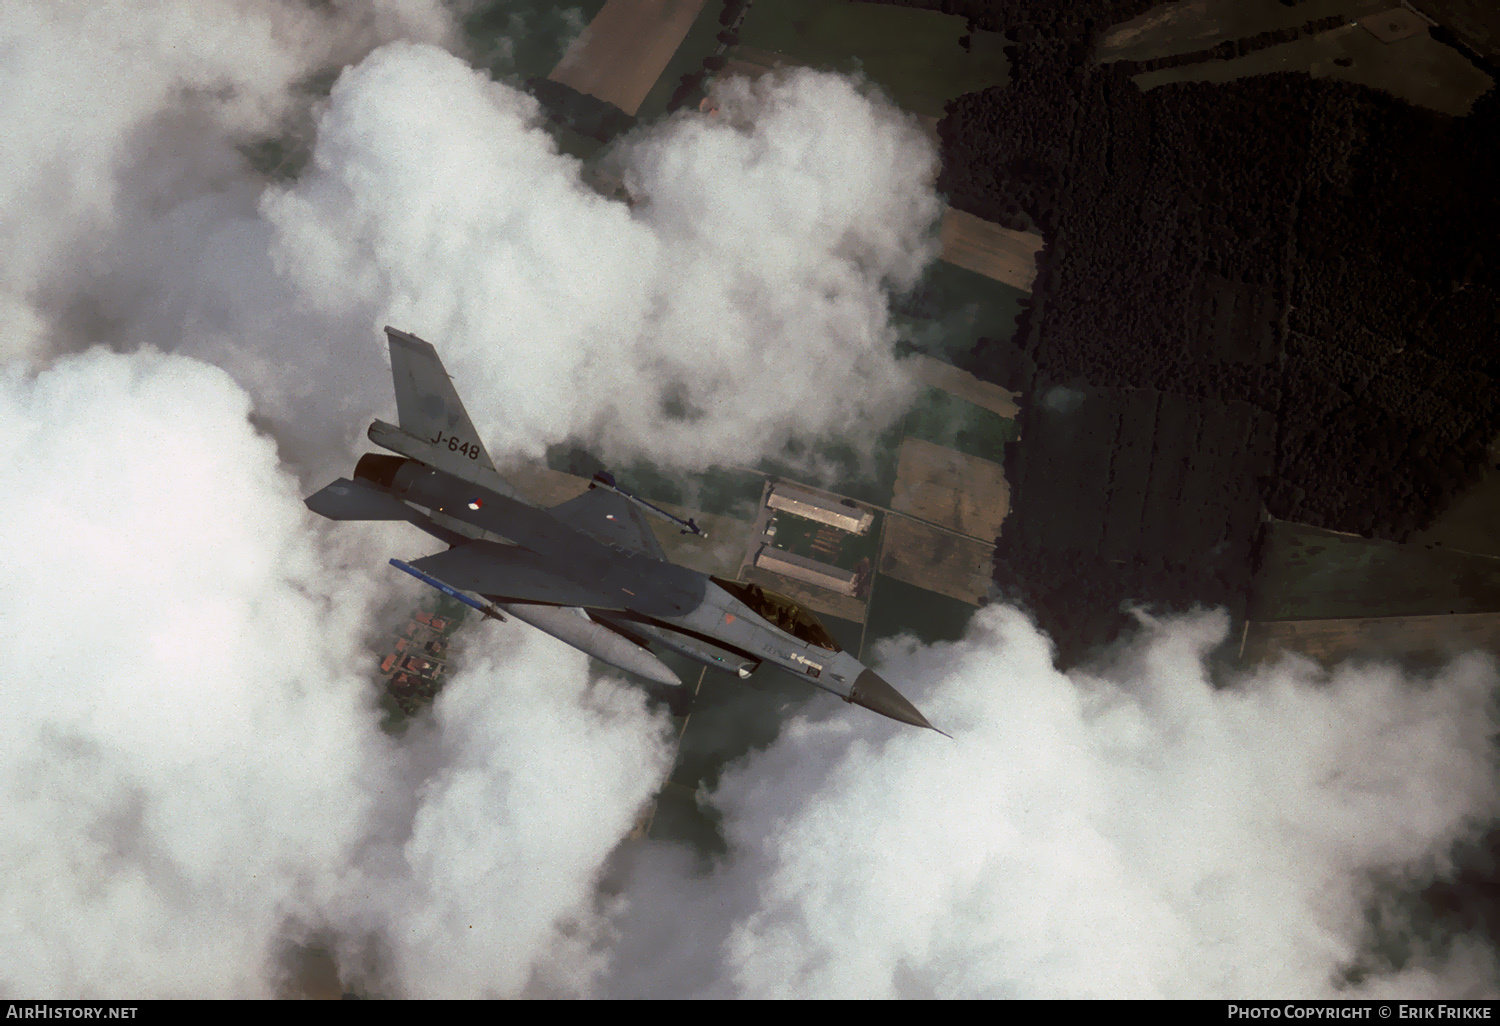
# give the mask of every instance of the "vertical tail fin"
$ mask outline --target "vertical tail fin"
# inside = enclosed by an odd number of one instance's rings
[[[390,347],[394,390],[398,409],[399,429],[378,420],[371,424],[368,437],[376,444],[512,498],[527,501],[512,485],[498,474],[433,346],[414,335],[386,326]]]
[[[393,381],[400,428],[405,432],[491,472],[495,469],[433,345],[413,335],[388,326],[384,329],[389,339]]]

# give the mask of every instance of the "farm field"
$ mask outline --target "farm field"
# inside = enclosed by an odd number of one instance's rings
[[[619,481],[638,494],[664,505],[668,503],[717,516],[724,516],[748,522],[754,518],[763,488],[763,474],[743,469],[715,468],[703,472],[667,474],[644,464],[637,463],[621,467],[617,475]]]
[[[942,250],[941,259],[986,276],[1025,292],[1030,292],[1036,277],[1036,254],[1045,246],[1042,237],[1034,233],[1014,231],[986,221],[966,212],[950,208],[944,214],[941,230]]]
[[[1479,481],[1456,499],[1452,505],[1426,530],[1412,535],[1409,542],[1419,545],[1440,545],[1445,548],[1500,558],[1500,438],[1490,445],[1488,466]]]
[[[548,468],[579,480],[586,486],[588,479],[599,470],[611,469],[620,484],[641,496],[660,505],[672,504],[691,510],[748,521],[754,520],[763,491],[764,475],[757,471],[740,468],[715,468],[700,472],[666,472],[640,461],[618,464],[609,468],[586,452],[565,444],[550,446],[545,460]]]
[[[783,55],[797,62],[844,71],[859,71],[890,94],[896,105],[918,114],[942,117],[944,104],[953,97],[1007,81],[1009,69],[1003,52],[1004,38],[992,33],[974,32],[967,51],[958,41],[967,32],[964,19],[938,12],[870,3],[848,3],[841,0],[756,0],[747,15],[740,34],[741,46]]]
[[[880,640],[910,634],[926,644],[955,641],[962,638],[975,609],[969,602],[949,597],[883,574],[877,574],[873,585],[860,658],[867,663],[874,658]]]
[[[1305,23],[1337,14],[1353,18],[1397,7],[1391,0],[1308,0],[1290,7],[1277,0],[1180,0],[1174,3],[1160,5],[1141,15],[1111,28],[1101,36],[1095,56],[1098,61],[1141,60],[1190,53],[1211,48],[1222,42],[1254,36],[1262,32],[1299,27]]]
[[[910,366],[915,376],[930,387],[994,413],[1001,418],[1013,420],[1019,411],[1015,401],[1017,394],[992,383],[983,381],[971,373],[960,368],[923,355],[912,357]]]
[[[588,489],[588,478],[563,472],[535,463],[517,461],[497,467],[497,471],[519,491],[524,498],[536,505],[546,507],[553,506],[575,497]]]
[[[1500,612],[1500,561],[1440,547],[1375,540],[1286,522],[1270,523],[1262,545],[1248,620],[1336,619]]]
[[[981,338],[1009,338],[1014,334],[1025,291],[947,261],[939,260],[929,265],[922,279],[910,293],[892,300],[892,319],[901,335],[901,350],[930,355],[945,363],[962,363]]]
[[[1397,658],[1417,656],[1446,657],[1468,650],[1500,651],[1500,613],[1471,613],[1467,614],[1250,622],[1245,633],[1242,658],[1251,663],[1273,657],[1279,651],[1295,652],[1329,665],[1351,657],[1372,658]]]
[[[895,484],[897,456],[903,432],[902,420],[897,420],[866,449],[860,451],[842,441],[826,444],[817,449],[819,458],[830,470],[831,480],[820,486],[826,492],[875,506],[888,506]],[[764,459],[755,467],[755,472],[763,477],[776,477],[792,482],[802,481],[806,473],[791,463],[780,460]]]
[[[682,674],[686,689],[691,693],[691,713],[678,719],[678,755],[666,787],[660,792],[649,825],[649,837],[687,842],[700,854],[724,850],[713,809],[699,805],[695,796],[700,789],[715,787],[725,766],[754,749],[763,748],[773,742],[786,719],[802,709],[813,715],[835,715],[845,711],[840,700],[785,672],[764,668],[743,681],[728,673],[700,668]],[[859,652],[865,633],[864,624],[825,616],[821,620],[838,643],[848,651]]]
[[[966,536],[983,540],[991,546],[1009,510],[1009,488],[1000,465],[913,437],[907,437],[902,445],[898,465],[898,475],[891,508]]]
[[[887,520],[879,567],[882,575],[970,605],[978,605],[989,590],[993,544],[943,531],[903,516],[891,515]]]
[[[1003,462],[1005,445],[1019,436],[1016,421],[938,388],[932,388],[917,398],[905,421],[905,438],[919,439],[974,458],[995,463]]]
[[[643,121],[654,119],[666,113],[667,105],[685,75],[701,70],[704,59],[714,53],[720,45],[716,37],[723,28],[718,19],[723,8],[719,0],[713,0],[704,4],[640,104],[636,114]]]
[[[707,573],[735,577],[752,528],[749,520],[710,512],[653,498],[654,503],[675,516],[694,518],[707,534],[707,538],[683,534],[677,526],[649,514],[645,514],[653,533],[671,560]],[[515,463],[500,468],[500,473],[516,487],[526,499],[541,507],[555,506],[588,491],[589,478],[531,463]],[[636,491],[635,483],[622,476],[621,482]]]
[[[1225,82],[1246,76],[1288,71],[1306,71],[1314,77],[1332,77],[1389,92],[1411,103],[1454,116],[1465,115],[1475,100],[1493,86],[1489,77],[1475,67],[1463,54],[1424,33],[1386,43],[1361,24],[1347,24],[1313,36],[1290,41],[1228,60],[1217,60],[1145,72],[1133,78],[1142,91],[1172,82]]]
[[[1500,56],[1500,9],[1490,0],[1418,0],[1418,6],[1421,11],[1451,29],[1471,48],[1493,60]]]
[[[732,579],[737,573],[752,530],[751,522],[726,516],[711,514],[664,502],[656,504],[666,511],[684,519],[692,517],[707,534],[707,538],[684,533],[674,525],[654,516],[647,516],[653,532],[669,560],[702,572]]]
[[[476,67],[486,67],[493,78],[520,83],[534,77],[544,77],[554,69],[581,31],[599,12],[606,0],[571,0],[565,7],[536,1],[525,3],[514,0],[471,0],[460,17],[464,39],[473,55]]]
[[[766,747],[778,736],[785,720],[802,708],[819,704],[836,708],[843,703],[787,673],[763,668],[746,681],[718,670],[703,670],[684,677],[685,686],[691,693],[691,711],[680,724],[676,759],[667,785],[660,793],[649,831],[651,838],[677,840],[690,844],[699,854],[723,850],[715,813],[699,805],[694,798],[699,789],[715,787],[725,766],[751,751]]]
[[[610,103],[635,116],[702,11],[706,0],[608,0],[548,77],[567,86]]]

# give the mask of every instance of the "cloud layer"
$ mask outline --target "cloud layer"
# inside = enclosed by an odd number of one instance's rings
[[[285,945],[332,933],[351,968],[376,951],[367,983],[412,996],[514,994],[529,981],[533,960],[572,943],[558,921],[588,919],[594,876],[662,780],[668,757],[661,729],[637,692],[606,680],[592,685],[583,655],[515,625],[476,637],[464,671],[447,686],[433,721],[398,746],[379,731],[371,645],[383,589],[371,557],[393,543],[379,530],[345,548],[323,545],[271,443],[248,425],[249,397],[223,371],[193,359],[144,351],[126,357],[94,349],[29,378],[10,370],[0,380],[4,489],[13,498],[0,525],[0,615],[23,654],[4,678],[5,723],[0,729],[0,899],[7,909],[0,940],[8,955],[0,980],[6,991],[61,996],[251,996],[273,994],[285,970],[278,960]]]
[[[934,253],[935,155],[912,121],[864,95],[844,78],[808,72],[726,88],[720,118],[685,114],[621,146],[617,157],[637,206],[602,199],[580,180],[580,167],[537,128],[533,100],[481,77],[436,48],[391,45],[341,77],[319,122],[313,169],[292,187],[269,194],[262,208],[277,232],[276,260],[309,300],[372,324],[387,320],[438,342],[482,433],[499,449],[537,455],[546,444],[576,435],[612,451],[688,466],[752,462],[790,439],[871,433],[899,413],[909,388],[892,355],[885,286],[910,284]]]
[[[665,719],[647,713],[642,692],[606,679],[590,687],[587,657],[561,643],[513,623],[501,638],[476,642],[464,670],[444,687],[432,724],[408,740],[401,763],[411,767],[412,799],[382,813],[381,839],[362,855],[347,892],[329,910],[327,922],[341,939],[344,966],[359,964],[353,954],[369,947],[381,953],[375,972],[360,983],[396,997],[515,997],[530,988],[565,994],[586,994],[607,960],[594,947],[605,924],[595,910],[594,891],[608,855],[646,813],[672,762]]]
[[[1431,681],[1406,681],[1393,667],[1343,668],[1326,681],[1309,664],[1287,661],[1219,690],[1209,681],[1205,656],[1225,633],[1221,616],[1158,624],[1098,676],[1057,674],[1045,639],[1016,611],[994,607],[978,615],[966,640],[952,645],[887,644],[883,673],[911,684],[921,706],[955,741],[841,718],[794,728],[772,750],[748,760],[714,795],[732,847],[729,865],[703,885],[695,921],[706,930],[723,891],[753,895],[716,943],[722,961],[708,981],[658,980],[655,985],[755,996],[1144,997],[1331,996],[1349,969],[1371,958],[1367,913],[1378,893],[1376,880],[1422,880],[1442,871],[1454,842],[1470,839],[1499,812],[1492,746],[1495,667],[1481,660],[1457,661]],[[1494,992],[1494,961],[1471,943],[1430,964],[1420,958],[1367,984],[1370,991],[1414,995]]]
[[[96,316],[111,320],[140,312],[139,293],[171,288],[160,262],[172,254],[139,246],[185,218],[198,223],[197,249],[237,205],[232,190],[245,177],[237,145],[278,131],[308,98],[297,86],[311,74],[359,56],[383,40],[398,36],[440,42],[453,39],[442,5],[428,0],[400,0],[308,6],[265,0],[220,0],[192,5],[163,0],[116,2],[96,4],[10,4],[0,14],[0,98],[8,112],[7,146],[0,156],[0,233],[11,255],[0,275],[0,301],[32,330],[7,338],[5,353],[24,357],[71,344],[86,311],[72,310],[71,324],[48,324],[87,297]]]
[[[277,468],[274,446],[248,425],[249,397],[221,371],[195,360],[144,352],[123,358],[96,349],[29,380],[8,370],[0,387],[4,488],[12,499],[0,524],[7,633],[28,652],[6,675],[0,786],[4,793],[5,990],[55,995],[189,995],[263,992],[275,941],[288,919],[308,915],[332,870],[345,860],[376,797],[362,779],[380,746],[360,676],[362,627],[373,584],[367,574],[342,574],[337,591],[326,589],[333,568],[313,549],[293,483]]]
[[[664,719],[577,653],[516,624],[480,626],[431,716],[397,740],[381,732],[370,678],[377,635],[417,594],[380,568],[430,546],[403,528],[315,523],[299,496],[347,467],[364,422],[392,408],[377,331],[389,320],[437,341],[495,452],[531,452],[570,435],[605,450],[688,466],[750,461],[795,437],[868,433],[900,409],[905,381],[890,353],[885,288],[908,285],[932,255],[934,154],[911,122],[843,79],[807,72],[724,86],[717,118],[688,113],[630,138],[610,157],[639,201],[633,208],[595,195],[537,126],[532,101],[469,70],[442,6],[425,1],[296,5],[242,0],[204,5],[5,6],[0,12],[0,93],[14,125],[0,163],[0,310],[9,329],[0,355],[1,615],[13,644],[0,738],[0,988],[45,996],[264,996],[287,988],[287,950],[314,943],[334,950],[346,985],[387,996],[1325,994],[1351,962],[1367,967],[1366,992],[1458,994],[1495,989],[1492,953],[1468,940],[1384,965],[1365,928],[1372,906],[1403,929],[1391,886],[1441,872],[1450,847],[1495,817],[1491,666],[1460,660],[1429,681],[1378,668],[1343,669],[1329,681],[1292,662],[1216,691],[1202,657],[1224,627],[1210,618],[1163,623],[1092,676],[1056,674],[1047,642],[1013,610],[987,609],[959,644],[886,646],[882,666],[955,740],[904,730],[832,702],[811,702],[772,746],[734,766],[713,796],[731,856],[705,870],[693,854],[659,842],[622,844],[671,761]],[[271,138],[312,147],[303,173],[272,188],[241,148]],[[325,101],[303,83],[348,65]]]

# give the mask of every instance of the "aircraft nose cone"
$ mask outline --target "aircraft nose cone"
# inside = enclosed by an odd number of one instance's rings
[[[872,670],[866,669],[857,677],[847,700],[898,721],[920,727],[934,729],[921,713],[894,688]]]

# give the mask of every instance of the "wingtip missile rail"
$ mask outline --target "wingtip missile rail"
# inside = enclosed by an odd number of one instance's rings
[[[390,564],[462,603],[475,609],[485,616],[505,623],[508,619],[494,604],[477,598],[425,573],[405,562],[394,558],[389,560]]]
[[[617,483],[613,475],[606,471],[601,471],[593,475],[590,487],[602,486],[621,495],[632,502],[663,519],[678,526],[683,534],[691,533],[707,540],[708,534],[698,526],[693,518],[682,519],[641,498]]]

